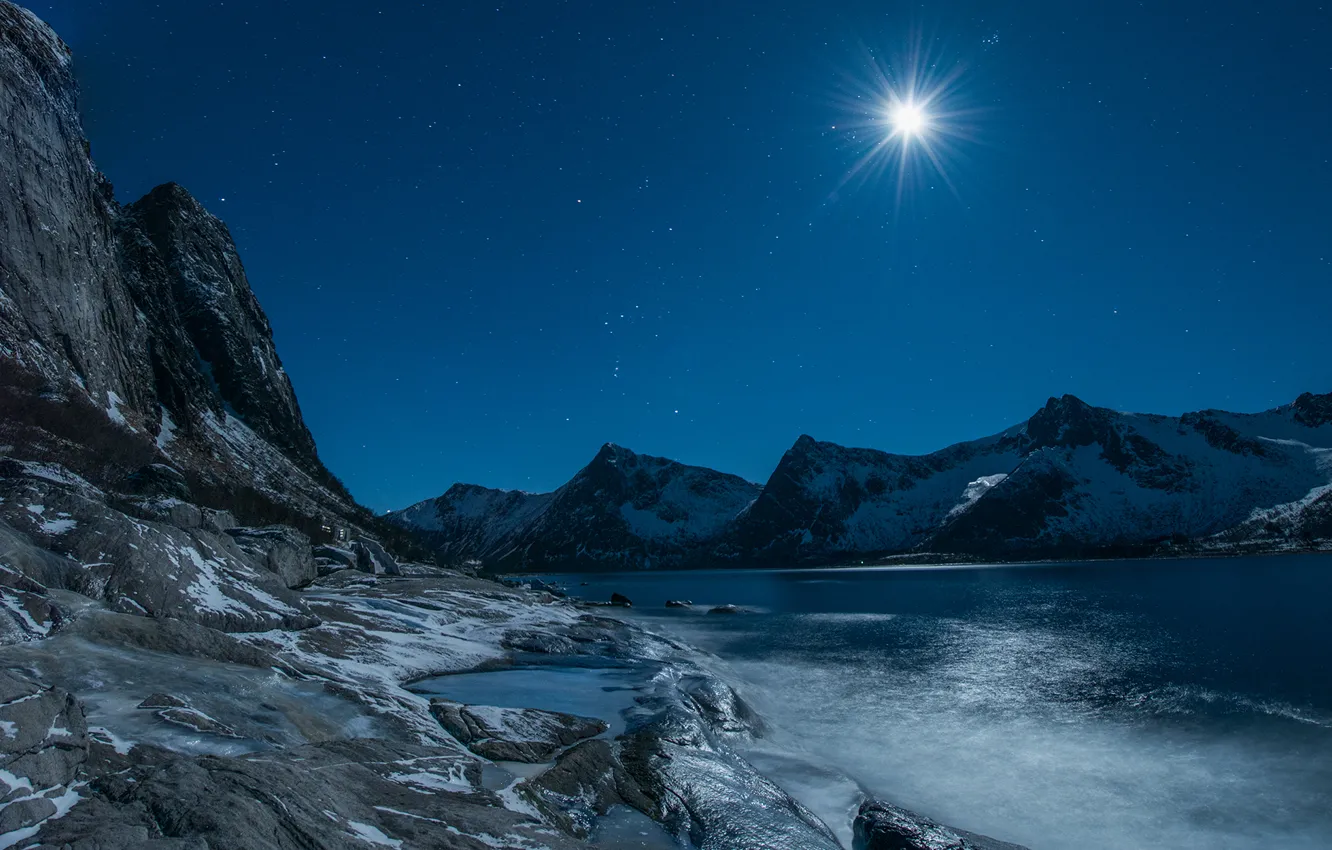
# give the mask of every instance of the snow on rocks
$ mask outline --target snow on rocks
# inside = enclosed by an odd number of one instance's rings
[[[35,834],[43,822],[64,816],[80,799],[76,786],[78,770],[88,756],[87,731],[81,706],[67,693],[40,683],[15,670],[0,668],[0,726],[6,733],[0,735],[0,819],[0,847],[12,846]]]
[[[70,559],[55,576],[48,571],[37,579],[44,583],[103,599],[128,612],[187,619],[227,631],[244,631],[308,627],[318,621],[268,564],[243,550],[230,536],[206,527],[185,528],[132,516],[113,506],[103,493],[45,468],[35,475],[30,468],[20,468],[17,475],[0,478],[0,519],[25,532],[46,549]]]

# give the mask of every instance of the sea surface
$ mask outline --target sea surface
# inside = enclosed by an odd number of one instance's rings
[[[747,754],[755,764],[820,814],[847,842],[853,806],[860,789],[955,825],[1040,850],[1122,848],[1325,850],[1332,847],[1332,556],[1311,556],[990,567],[677,572],[547,576],[587,600],[605,600],[615,591],[633,599],[633,620],[702,649],[705,662],[727,677],[771,721],[772,732]],[[742,615],[709,614],[710,605],[743,605]],[[666,599],[692,600],[691,610],[665,609]]]

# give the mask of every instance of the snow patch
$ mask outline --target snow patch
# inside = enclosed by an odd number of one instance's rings
[[[1009,476],[1005,473],[992,474],[994,475],[983,476],[969,483],[963,492],[961,501],[948,512],[947,519],[963,512],[978,500],[988,491],[1002,482]]]
[[[91,725],[88,729],[89,736],[95,740],[113,747],[114,751],[121,755],[127,755],[137,742],[124,739],[105,727]]]
[[[109,418],[115,423],[130,430],[135,430],[121,412],[119,407],[124,401],[113,391],[107,391],[107,398],[108,404],[106,408],[106,412]]]
[[[77,527],[77,521],[71,518],[58,518],[44,521],[39,526],[42,531],[48,534],[58,535],[66,533]]]
[[[371,825],[349,820],[347,824],[350,832],[358,838],[370,844],[395,848],[401,848],[403,844],[402,840],[393,839],[377,828]]]
[[[172,419],[165,407],[160,407],[160,415],[161,425],[159,433],[156,439],[156,446],[166,454],[167,448],[174,439],[177,426]]]

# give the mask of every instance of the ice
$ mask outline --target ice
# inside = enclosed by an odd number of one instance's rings
[[[643,814],[629,807],[616,805],[612,807],[605,817],[599,818],[590,841],[591,845],[609,850],[679,850],[680,846],[660,825]]]

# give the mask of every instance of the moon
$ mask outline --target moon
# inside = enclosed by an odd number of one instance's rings
[[[923,108],[910,101],[895,106],[890,115],[890,119],[896,133],[906,138],[920,135],[929,127],[929,119]]]

